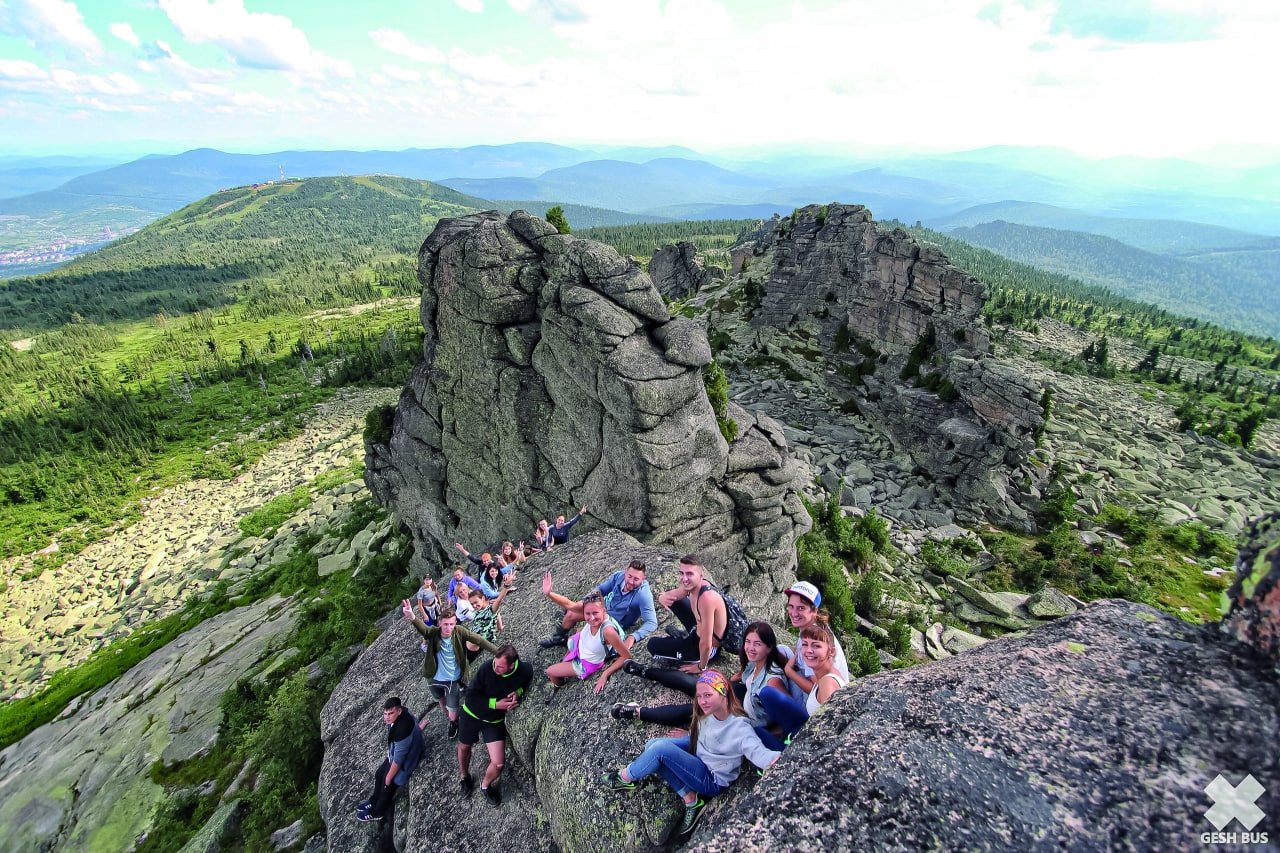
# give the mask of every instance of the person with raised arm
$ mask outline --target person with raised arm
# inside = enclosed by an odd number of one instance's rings
[[[547,668],[546,672],[551,681],[559,688],[570,677],[586,680],[596,673],[600,674],[593,689],[595,693],[601,693],[610,677],[630,659],[630,649],[624,640],[625,634],[617,621],[608,615],[602,595],[596,590],[586,596],[581,605],[586,624],[569,642],[570,649],[564,660]],[[616,659],[606,667],[609,650],[616,654]]]
[[[559,515],[554,525],[550,527],[549,532],[554,545],[561,545],[567,543],[570,537],[571,528],[576,525],[587,511],[588,507],[584,504],[577,514],[572,519],[567,521],[564,515]]]
[[[441,608],[437,625],[428,626],[415,614],[410,600],[402,601],[402,612],[424,639],[423,677],[428,680],[428,688],[434,700],[438,702],[448,718],[447,737],[452,740],[457,734],[461,692],[468,680],[470,672],[470,662],[466,645],[470,643],[493,654],[498,648],[486,639],[457,624],[457,616],[451,607],[445,605]],[[419,726],[425,728],[428,707],[421,716]]]
[[[626,630],[634,630],[626,639],[627,648],[633,648],[636,641],[646,639],[657,627],[657,615],[652,592],[646,577],[646,566],[641,560],[633,560],[625,569],[616,571],[593,590],[603,596],[608,615]],[[564,645],[579,622],[583,621],[583,608],[581,603],[554,592],[551,573],[547,572],[542,579],[543,594],[566,611],[557,629],[552,636],[541,641],[540,645],[545,648]]]

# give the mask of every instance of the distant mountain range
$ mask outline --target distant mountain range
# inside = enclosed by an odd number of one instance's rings
[[[170,156],[150,156],[90,171],[95,163],[71,158],[0,159],[0,188],[63,181],[34,193],[0,199],[0,278],[53,262],[136,229],[221,189],[269,183],[292,177],[383,174],[433,181],[503,210],[523,208],[539,214],[560,203],[576,228],[681,219],[763,218],[815,202],[839,201],[865,204],[879,218],[920,223],[961,237],[1042,267],[1065,272],[1162,305],[1211,310],[1223,293],[1258,294],[1280,290],[1280,205],[1280,165],[1230,169],[1179,160],[1123,158],[1092,161],[1063,149],[995,147],[944,155],[873,159],[779,151],[751,160],[715,159],[681,147],[586,148],[537,143],[391,151],[292,151],[248,155],[201,149]],[[1130,255],[1108,242],[1082,240],[1092,234],[1156,256]],[[1241,316],[1270,304],[1246,298]],[[1023,228],[1052,229],[1060,234],[1029,237]],[[1162,283],[1178,295],[1160,298]]]

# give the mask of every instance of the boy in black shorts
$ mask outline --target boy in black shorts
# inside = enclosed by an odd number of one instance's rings
[[[508,644],[499,648],[490,664],[478,668],[474,673],[466,693],[459,719],[457,750],[460,774],[460,788],[464,796],[470,796],[475,785],[469,770],[473,745],[483,737],[491,762],[482,779],[481,791],[493,806],[501,805],[501,794],[495,784],[504,766],[506,733],[505,714],[517,705],[533,677],[532,667],[519,661],[517,649]]]

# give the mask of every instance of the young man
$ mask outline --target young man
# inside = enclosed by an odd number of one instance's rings
[[[658,601],[675,615],[688,631],[686,637],[650,637],[647,646],[653,658],[665,658],[678,661],[697,661],[681,665],[681,671],[696,674],[706,670],[718,652],[727,624],[728,616],[724,598],[705,581],[703,568],[698,557],[689,554],[679,560],[680,583],[677,588],[659,594]],[[633,667],[627,667],[628,672],[633,672]]]
[[[357,819],[361,821],[379,821],[385,816],[399,787],[404,785],[417,766],[423,750],[423,736],[412,714],[403,708],[401,700],[394,696],[387,699],[384,705],[383,720],[387,727],[388,747],[387,757],[374,774],[374,792],[369,799],[357,807]]]
[[[481,790],[488,802],[495,806],[501,806],[501,794],[496,783],[504,767],[506,730],[505,719],[507,712],[518,705],[533,676],[532,667],[520,663],[517,650],[509,644],[498,649],[490,663],[479,668],[467,691],[458,732],[457,750],[460,776],[459,786],[464,796],[470,797],[474,784],[469,768],[474,744],[483,736],[489,756],[490,762],[481,782]]]
[[[461,690],[468,681],[470,673],[470,660],[466,650],[468,642],[493,654],[498,648],[484,638],[457,624],[457,617],[452,608],[445,606],[440,609],[438,625],[428,626],[414,614],[411,603],[407,599],[402,602],[402,611],[425,640],[423,675],[428,681],[429,689],[434,700],[438,701],[448,717],[447,738],[457,737]],[[424,729],[427,722],[425,710],[420,725]]]
[[[786,592],[788,598],[787,611],[789,619],[798,636],[807,627],[814,624],[822,598],[820,592],[815,585],[806,581],[801,581],[792,585]],[[795,679],[797,674],[811,680],[814,674],[801,655],[801,643],[798,638],[795,648],[783,647],[779,649],[789,659],[785,671],[788,677],[788,692],[798,702],[806,701],[808,688],[801,686]],[[833,668],[847,683],[850,679],[846,656],[838,640],[833,637],[836,653]]]
[[[646,578],[646,566],[641,560],[633,560],[626,569],[617,571],[595,588],[604,597],[607,614],[618,622],[628,633],[625,642],[631,649],[635,642],[649,636],[657,627],[657,615],[652,592]],[[552,576],[549,571],[543,577],[543,594],[565,610],[561,624],[554,635],[540,642],[541,647],[548,648],[565,644],[578,623],[583,622],[583,606],[581,601],[575,601],[552,591]],[[630,628],[638,622],[641,626],[630,633]]]
[[[468,576],[462,566],[457,566],[454,570],[448,588],[448,600],[450,605],[456,608],[459,594],[458,587],[464,585],[473,589],[481,589],[480,585],[478,581]]]
[[[561,545],[565,543],[569,540],[571,528],[581,520],[582,515],[586,513],[588,507],[584,504],[577,515],[567,522],[564,515],[558,516],[554,525],[550,527],[549,532],[553,545]]]

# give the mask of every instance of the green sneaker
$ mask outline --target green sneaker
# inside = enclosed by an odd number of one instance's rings
[[[633,791],[637,788],[635,782],[630,782],[623,780],[618,772],[614,771],[606,772],[602,777],[602,784],[608,789],[612,791]]]
[[[693,804],[685,804],[685,812],[683,820],[677,832],[678,836],[687,836],[693,831],[699,819],[706,804],[706,802],[699,797]]]

